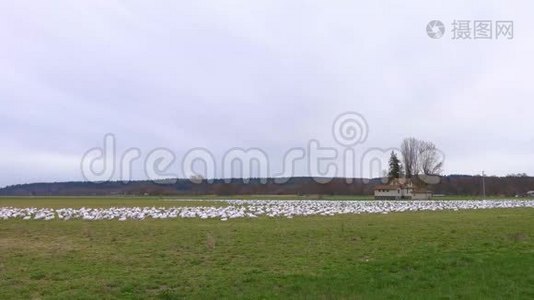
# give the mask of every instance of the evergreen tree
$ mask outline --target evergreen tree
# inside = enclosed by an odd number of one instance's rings
[[[402,171],[402,167],[398,158],[396,154],[392,151],[391,154],[389,161],[389,168],[388,177],[390,181],[393,179],[400,178],[401,176]]]

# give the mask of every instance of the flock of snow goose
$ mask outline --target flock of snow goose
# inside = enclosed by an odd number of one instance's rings
[[[45,208],[28,208],[0,207],[0,220],[16,219],[31,220],[52,220],[56,219],[63,220],[79,219],[86,220],[117,220],[121,221],[130,220],[187,218],[214,219],[226,220],[236,218],[276,217],[289,218],[300,216],[331,216],[341,214],[352,214],[379,213],[384,214],[398,212],[458,210],[504,208],[534,208],[534,201],[505,200],[463,201],[348,201],[292,200],[285,201],[275,200],[217,200],[226,203],[227,206],[216,207],[212,206],[182,207],[122,207],[100,208],[63,208],[59,209]]]

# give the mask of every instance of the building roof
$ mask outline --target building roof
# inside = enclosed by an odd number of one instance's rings
[[[380,190],[378,189],[383,190],[381,189],[386,190],[395,190],[401,188],[401,186],[399,185],[378,185],[373,188],[376,190]]]

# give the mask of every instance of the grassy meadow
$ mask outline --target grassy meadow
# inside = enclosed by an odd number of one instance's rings
[[[30,298],[39,299],[85,299],[128,298],[132,299],[227,298],[267,299],[272,298],[332,298],[371,299],[398,298],[412,299],[457,298],[472,299],[501,298],[534,299],[534,208],[443,212],[396,213],[385,215],[343,215],[328,217],[233,219],[228,221],[191,219],[127,221],[106,221],[60,220],[44,221],[0,220],[0,299]],[[118,198],[6,198],[0,199],[0,206],[39,207],[169,206],[206,204],[225,205],[207,200],[171,201],[149,198],[124,199]]]

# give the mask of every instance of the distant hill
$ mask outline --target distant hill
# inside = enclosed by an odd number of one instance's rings
[[[352,183],[347,183],[345,178],[335,178],[325,184],[316,182],[312,177],[296,177],[287,179],[283,183],[279,183],[279,179],[268,178],[265,184],[259,179],[251,179],[248,183],[244,183],[242,179],[233,179],[228,183],[222,179],[218,179],[211,183],[204,181],[198,184],[185,179],[170,180],[163,184],[150,181],[132,181],[128,183],[114,182],[93,183],[89,182],[69,182],[37,183],[13,185],[0,189],[0,196],[98,196],[121,195],[242,195],[264,194],[266,195],[289,194],[357,195],[371,195],[375,185],[380,184],[380,179],[373,179],[366,183],[361,179],[353,179]],[[481,176],[457,175],[442,176],[440,184],[427,187],[436,194],[457,195],[481,195],[482,181]],[[485,177],[487,195],[504,195],[509,196],[522,195],[529,191],[534,189],[534,177],[520,176],[509,176],[505,177]]]

